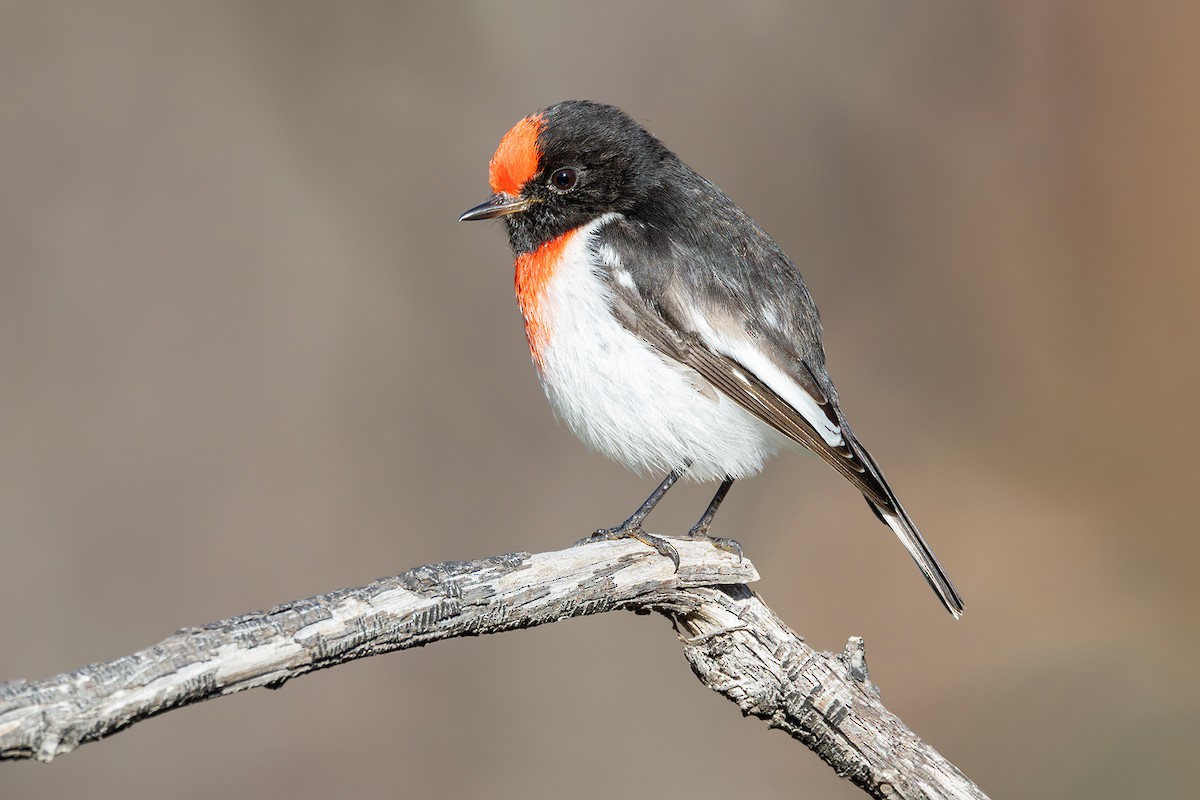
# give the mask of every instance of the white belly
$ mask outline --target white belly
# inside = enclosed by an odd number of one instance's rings
[[[594,232],[605,220],[601,219],[584,229],[569,242],[539,304],[548,336],[540,354],[542,384],[555,411],[586,444],[639,472],[663,473],[690,463],[688,478],[705,481],[744,477],[757,472],[787,439],[705,384],[697,374],[665,357],[623,327],[610,311],[608,288],[588,266],[588,254],[594,246]]]

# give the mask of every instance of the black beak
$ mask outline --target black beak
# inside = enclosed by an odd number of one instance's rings
[[[501,194],[494,194],[489,200],[464,212],[460,217],[459,221],[468,221],[492,219],[524,211],[531,205],[532,201],[524,198],[515,198]]]

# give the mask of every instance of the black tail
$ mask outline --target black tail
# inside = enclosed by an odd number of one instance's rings
[[[881,470],[870,454],[857,440],[843,418],[842,430],[854,452],[875,479],[880,494],[890,502],[886,505],[881,504],[871,497],[864,495],[865,500],[876,516],[894,532],[946,609],[957,619],[961,617],[964,607],[962,599],[930,548],[886,481]]]
[[[938,561],[911,519],[893,495],[894,511],[881,507],[869,498],[864,498],[879,519],[890,527],[895,533],[924,576],[926,580],[944,606],[956,619],[961,617],[964,608],[962,599]]]

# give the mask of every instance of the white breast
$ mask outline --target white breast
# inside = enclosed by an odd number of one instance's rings
[[[705,384],[697,374],[661,354],[621,325],[612,313],[610,292],[595,270],[603,260],[621,282],[623,273],[612,249],[596,246],[595,232],[617,215],[606,215],[585,227],[569,241],[538,305],[548,337],[540,352],[542,384],[555,411],[585,443],[638,472],[663,473],[691,462],[687,476],[695,480],[720,480],[727,476],[737,478],[756,473],[787,439]],[[626,271],[624,280],[633,281]]]

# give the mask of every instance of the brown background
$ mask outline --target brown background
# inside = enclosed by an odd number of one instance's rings
[[[825,650],[861,633],[887,704],[996,797],[1165,797],[1193,792],[1200,696],[1197,687],[1197,302],[1200,298],[1200,19],[1195,5],[864,3],[710,5],[291,3],[23,3],[0,9],[0,679],[43,676],[145,647],[173,630],[441,560],[557,547],[627,514],[653,485],[588,452],[551,418],[525,351],[502,228],[454,221],[486,194],[486,159],[517,117],[569,96],[621,104],[754,215],[801,265],[824,314],[830,361],[848,411],[967,598],[966,619],[952,624],[890,535],[839,478],[814,459],[789,454],[734,490],[716,532],[739,537],[765,576],[757,588],[786,620]],[[697,685],[663,619],[614,615],[362,661],[292,683],[168,714],[48,765],[0,765],[1,797],[469,797],[858,797],[807,751]],[[698,515],[712,486],[680,489],[655,518],[656,530],[679,530]]]

